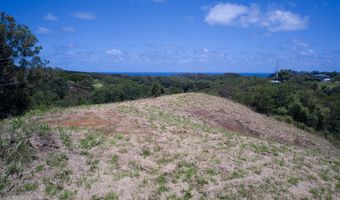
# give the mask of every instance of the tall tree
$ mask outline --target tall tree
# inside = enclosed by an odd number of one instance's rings
[[[1,11],[0,13],[0,119],[9,115],[14,115],[23,112],[28,105],[27,92],[26,88],[27,86],[27,78],[30,68],[44,65],[38,55],[42,47],[35,45],[38,41],[36,37],[31,33],[27,26],[17,24],[14,18]]]
[[[160,95],[164,94],[164,88],[158,84],[154,84],[151,90],[152,96],[155,97],[162,96]]]

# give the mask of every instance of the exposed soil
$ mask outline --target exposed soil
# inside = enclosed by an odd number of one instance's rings
[[[151,129],[145,125],[138,123],[134,117],[119,113],[111,109],[89,109],[85,110],[77,109],[70,112],[63,113],[49,114],[42,117],[35,118],[33,119],[42,122],[46,122],[52,126],[74,127],[85,128],[91,128],[103,131],[109,134],[112,133],[134,133],[151,132]]]

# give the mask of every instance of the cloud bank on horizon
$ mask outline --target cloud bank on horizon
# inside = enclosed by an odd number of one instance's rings
[[[50,65],[70,70],[89,71],[146,71],[207,72],[272,72],[278,59],[283,67],[298,70],[335,70],[340,71],[340,42],[337,38],[340,32],[336,19],[340,17],[340,2],[328,1],[317,2],[297,1],[284,1],[274,0],[270,2],[258,0],[224,1],[192,1],[158,0],[105,1],[99,4],[89,0],[83,0],[81,4],[76,1],[61,0],[57,2],[50,0],[45,1],[39,0],[18,8],[19,0],[0,0],[0,4],[5,6],[1,9],[14,17],[21,23],[28,25],[38,37],[43,48],[42,56],[50,61]]]

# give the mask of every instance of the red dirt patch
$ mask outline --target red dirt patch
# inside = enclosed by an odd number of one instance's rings
[[[119,132],[120,133],[147,133],[151,131],[150,127],[134,118],[123,114],[118,113],[112,110],[90,110],[88,111],[78,110],[71,113],[57,114],[46,115],[43,119],[38,119],[39,121],[43,121],[53,126],[75,127],[86,128],[91,128],[101,130],[107,133]]]

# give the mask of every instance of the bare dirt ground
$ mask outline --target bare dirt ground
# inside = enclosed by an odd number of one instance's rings
[[[46,122],[53,126],[59,142],[58,149],[41,152],[29,171],[24,176],[22,182],[13,193],[7,195],[4,199],[340,199],[340,165],[339,150],[324,139],[252,111],[248,108],[228,100],[208,95],[191,93],[167,96],[157,98],[110,104],[73,108],[58,112],[32,117],[32,121]],[[35,189],[24,190],[20,188],[32,184],[36,185]]]

